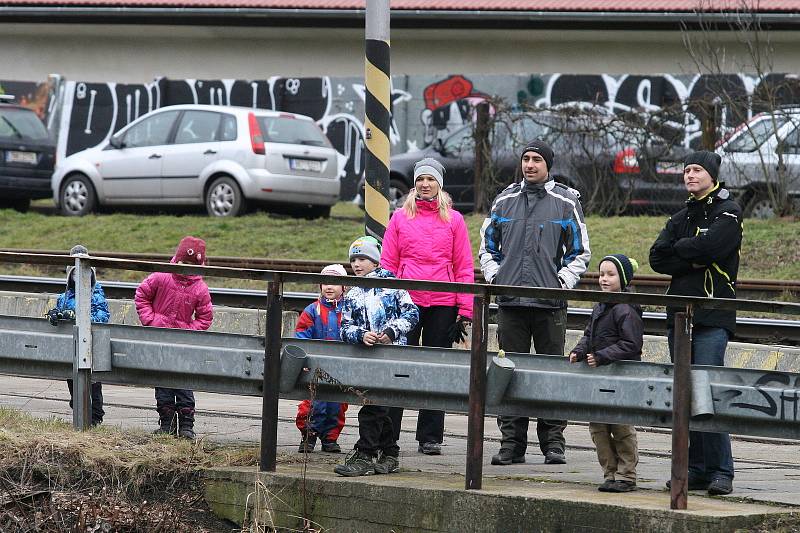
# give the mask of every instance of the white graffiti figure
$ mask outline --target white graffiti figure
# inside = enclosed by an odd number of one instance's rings
[[[288,78],[285,83],[285,87],[288,92],[293,95],[297,95],[300,89],[301,80],[296,78]]]

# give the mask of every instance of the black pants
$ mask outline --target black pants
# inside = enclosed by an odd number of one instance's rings
[[[359,439],[355,445],[355,449],[374,457],[380,451],[388,456],[399,457],[399,447],[395,438],[391,419],[388,413],[390,408],[376,405],[366,405],[360,408],[358,415],[359,427]]]
[[[91,382],[91,425],[98,425],[102,423],[104,416],[102,387],[102,383],[98,382]],[[69,379],[67,383],[70,395],[70,400],[69,405],[71,409],[73,406],[73,380]]]
[[[563,355],[566,329],[566,309],[548,309],[528,307],[508,307],[500,306],[498,312],[498,337],[500,348],[508,352],[529,353],[532,339],[536,354]],[[515,456],[524,455],[527,447],[527,433],[529,422],[528,417],[500,416],[497,422],[501,432],[501,448],[512,449]],[[537,435],[542,454],[546,454],[547,450],[554,449],[564,453],[565,441],[563,433],[568,421],[537,419]]]
[[[428,307],[419,307],[420,318],[418,324],[407,336],[408,346],[419,346],[421,337],[422,346],[451,348],[452,344],[449,340],[449,329],[456,321],[458,314],[457,306],[432,306]],[[416,440],[421,443],[429,442],[442,443],[443,439],[445,412],[433,410],[420,410],[417,418]],[[391,407],[389,413],[393,424],[395,440],[399,440],[403,412],[403,408]]]
[[[184,417],[193,419],[195,411],[195,398],[192,390],[155,387],[155,397],[159,414],[165,418],[172,417],[176,411]]]

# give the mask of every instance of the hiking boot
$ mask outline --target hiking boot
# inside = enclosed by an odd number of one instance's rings
[[[337,475],[348,477],[371,475],[375,473],[375,463],[373,457],[358,450],[354,450],[348,454],[343,464],[335,466],[334,471]]]
[[[341,453],[341,448],[336,441],[324,441],[324,439],[321,443],[321,451],[328,453]]]
[[[315,436],[310,436],[306,438],[304,437],[298,447],[298,453],[313,453],[316,443],[316,439],[317,440]],[[323,451],[324,449],[324,442],[323,444]]]
[[[617,493],[630,492],[636,490],[636,483],[632,481],[624,480],[618,480],[612,481],[606,492]]]
[[[394,473],[399,471],[399,458],[394,456],[389,456],[381,454],[374,467],[375,474],[387,474]]]
[[[419,444],[418,448],[418,452],[427,455],[441,455],[441,444],[434,442],[425,442]]]
[[[733,489],[732,484],[732,480],[728,478],[724,477],[715,477],[708,486],[708,495],[726,495],[731,493]]]
[[[491,463],[493,465],[509,465],[513,463],[525,463],[525,455],[514,455],[514,451],[510,449],[505,448],[501,448],[498,453],[492,456]]]
[[[545,455],[544,464],[566,464],[566,460],[564,452],[560,450],[554,449],[549,449]]]
[[[612,492],[611,487],[615,484],[615,480],[611,479],[607,479],[599,486],[598,487],[598,491],[605,492]]]
[[[688,483],[688,490],[707,490],[709,487],[709,482],[703,479],[697,478],[693,476],[689,476]],[[666,486],[669,490],[671,487],[671,480],[666,481]]]
[[[191,439],[195,439],[196,435],[193,429],[195,412],[193,408],[189,407],[183,407],[178,412],[178,436],[182,438]]]
[[[177,430],[176,413],[174,410],[164,408],[158,409],[159,415],[159,428],[153,432],[154,435],[163,434],[168,434],[175,435]]]

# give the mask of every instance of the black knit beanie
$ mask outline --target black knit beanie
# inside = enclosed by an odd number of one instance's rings
[[[637,261],[622,254],[612,254],[602,258],[600,264],[605,261],[610,261],[617,269],[621,283],[621,290],[625,291],[632,280],[635,272],[639,266]]]
[[[554,157],[554,151],[549,145],[540,139],[536,139],[529,142],[524,148],[521,154],[520,159],[527,152],[532,151],[537,153],[542,156],[545,161],[548,171],[551,169]]]
[[[715,152],[705,151],[695,151],[686,156],[684,160],[684,168],[689,165],[694,164],[701,166],[706,170],[715,182],[717,182],[721,160],[721,156]]]

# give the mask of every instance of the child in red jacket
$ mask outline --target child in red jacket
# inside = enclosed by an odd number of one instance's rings
[[[341,449],[337,441],[345,422],[345,413],[349,404],[316,400],[304,400],[299,404],[296,419],[296,424],[302,435],[299,452],[308,453],[313,451],[319,436],[322,452],[340,453]],[[298,318],[295,334],[296,338],[331,340],[340,341],[340,326],[344,287],[340,285],[321,284],[320,289],[320,297],[305,308]],[[322,269],[321,274],[346,276],[347,272],[341,264],[332,264]]]
[[[157,272],[150,275],[137,287],[135,295],[135,305],[142,325],[155,327],[206,330],[210,327],[213,319],[213,310],[208,287],[200,275],[187,275]],[[160,423],[157,433],[177,434],[181,437],[192,439],[196,437],[194,431],[195,398],[191,390],[156,387],[155,394]],[[206,263],[206,245],[202,239],[188,236],[181,239],[171,263],[201,265]],[[178,418],[178,425],[174,424],[176,413]]]

